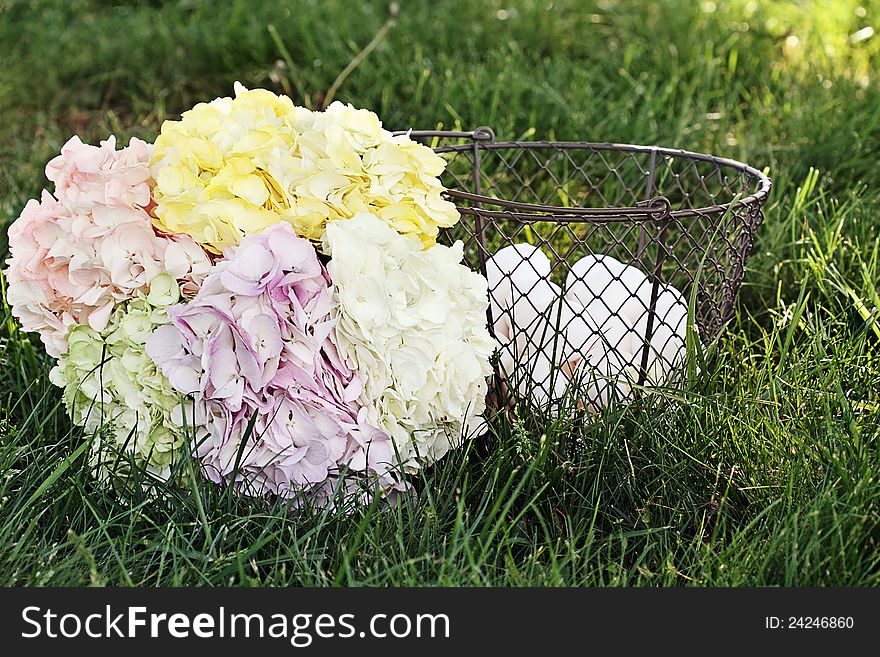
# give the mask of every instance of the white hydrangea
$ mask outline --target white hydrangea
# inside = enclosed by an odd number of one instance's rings
[[[179,286],[171,274],[160,274],[151,281],[149,296],[142,295],[117,307],[104,330],[99,332],[84,324],[74,325],[68,333],[68,348],[50,374],[50,380],[64,390],[63,398],[73,423],[99,435],[92,448],[92,462],[98,466],[98,477],[105,479],[125,473],[113,472],[114,464],[125,469],[128,459],[116,457],[125,452],[133,453],[138,464],[157,477],[167,480],[173,464],[182,453],[185,434],[181,404],[184,399],[169,383],[145,352],[146,341],[153,329],[168,322],[166,307],[179,299]]]
[[[459,241],[452,247],[436,245],[424,250],[418,238],[401,236],[373,214],[360,213],[348,222],[332,222],[327,226],[324,248],[331,256],[328,268],[340,306],[337,330],[340,347],[366,383],[359,400],[368,410],[370,422],[388,432],[409,472],[439,459],[476,429],[486,404],[487,378],[491,372],[489,358],[496,346],[486,327],[487,279],[462,265],[463,247]]]

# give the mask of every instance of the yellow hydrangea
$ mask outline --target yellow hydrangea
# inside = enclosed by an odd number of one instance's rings
[[[289,98],[263,90],[248,90],[236,83],[235,98],[220,98],[198,105],[183,114],[180,121],[165,121],[155,144],[153,164],[155,177],[155,224],[162,231],[187,234],[214,254],[240,242],[241,238],[283,220],[319,247],[328,221],[352,218],[357,212],[370,211],[400,233],[417,236],[426,247],[434,244],[440,228],[452,226],[460,217],[453,204],[441,197],[444,190],[438,179],[445,167],[445,161],[430,149],[406,136],[391,136],[374,113],[336,102],[320,113],[295,106]]]

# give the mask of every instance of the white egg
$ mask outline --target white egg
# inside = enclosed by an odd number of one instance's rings
[[[634,385],[638,381],[644,354],[652,284],[649,278],[637,267],[625,264],[610,256],[592,254],[580,259],[569,271],[564,291],[549,280],[552,264],[539,248],[526,244],[517,244],[503,248],[486,262],[495,331],[500,344],[500,367],[507,384],[519,394],[542,406],[562,400],[571,386],[575,386],[580,404],[588,410],[599,411],[614,400],[626,403],[632,399]],[[683,362],[686,348],[687,303],[681,293],[670,285],[660,284],[652,335],[648,345],[646,383],[658,385],[668,382],[670,374]]]
[[[570,305],[563,301],[561,288],[548,280],[541,280],[536,282],[529,293],[516,295],[506,312],[512,327],[512,336],[515,341],[524,341],[532,349],[541,349],[554,340],[559,328],[563,328],[569,324],[573,315]]]
[[[651,280],[636,267],[626,265],[609,256],[590,255],[575,263],[566,280],[567,295],[579,300],[602,333],[607,350],[615,352],[629,363],[625,369],[631,374],[630,379],[638,380],[645,346],[652,288]],[[660,384],[667,381],[670,373],[683,362],[686,342],[687,304],[680,292],[669,285],[659,284],[655,320],[648,348],[646,379],[649,383]]]
[[[568,379],[558,366],[572,351],[572,346],[567,338],[567,329],[575,320],[575,308],[563,297],[561,288],[547,280],[539,280],[528,295],[514,296],[514,300],[503,316],[511,328],[510,341],[500,349],[500,365],[507,381],[521,395],[542,406],[550,402],[556,402],[563,398],[568,384]]]
[[[541,281],[549,277],[551,269],[550,261],[539,248],[528,244],[516,244],[502,248],[486,261],[486,271],[494,331],[497,339],[503,343],[512,339],[513,328],[509,316],[505,316],[505,312],[518,297],[527,293]]]
[[[502,348],[499,363],[502,374],[508,386],[517,392],[518,396],[525,399],[530,399],[540,406],[544,406],[548,403],[559,400],[564,396],[569,380],[552,361],[541,352],[536,352],[527,358],[522,356],[514,357],[511,349]]]
[[[525,243],[509,245],[501,249],[486,261],[486,274],[490,295],[496,303],[504,307],[511,302],[515,292],[526,294],[540,281],[549,278],[551,270],[550,261],[540,248]]]
[[[540,407],[544,407],[548,404],[557,403],[564,398],[569,384],[569,380],[555,363],[542,353],[537,353],[526,365],[526,376],[520,378],[518,387],[520,395],[529,398]]]
[[[514,344],[511,342],[505,344],[501,344],[498,351],[499,357],[499,368],[501,376],[507,381],[512,381],[516,373],[517,358],[516,357]]]
[[[494,318],[496,327],[502,327],[505,340],[501,340],[500,357],[502,370],[509,381],[524,376],[525,366],[541,349],[550,329],[544,318],[552,312],[550,308],[558,298],[559,293],[558,288],[548,281],[538,281],[535,285],[532,293],[528,295],[515,295],[510,302],[501,308],[499,314]]]
[[[576,299],[596,319],[611,315],[617,315],[632,326],[650,302],[650,283],[644,273],[635,266],[627,265],[610,256],[591,254],[577,261],[572,267],[566,279],[566,295]]]
[[[550,275],[551,267],[549,260],[539,247],[526,243],[520,243],[506,246],[500,249],[487,260],[487,277],[491,280],[493,276],[498,279],[502,276],[508,276],[521,269],[531,273],[538,279],[545,278]]]
[[[683,363],[686,353],[686,348],[688,305],[681,292],[669,285],[662,285],[658,294],[652,332],[648,342],[649,353],[646,377],[649,382],[655,385],[662,385],[667,383],[670,374]],[[635,327],[637,339],[636,349],[639,355],[646,342],[649,316],[647,309],[639,319]]]
[[[688,304],[680,292],[668,284],[658,298],[658,315],[661,321],[658,328],[668,333],[669,338],[661,350],[664,360],[677,367],[679,360],[683,359],[686,349],[688,313]]]
[[[631,398],[631,375],[627,369],[631,369],[629,361],[614,351],[608,351],[603,348],[596,350],[583,360],[566,363],[565,369],[570,372],[571,385],[575,387],[581,406],[592,412],[597,412],[606,407],[614,400],[626,403]]]
[[[571,351],[567,356],[566,361],[588,358],[598,347],[602,346],[604,336],[590,315],[583,311],[575,316],[566,328],[566,341]]]

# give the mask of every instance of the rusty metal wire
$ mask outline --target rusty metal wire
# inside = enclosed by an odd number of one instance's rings
[[[715,339],[731,316],[771,182],[760,170],[736,161],[677,149],[621,144],[547,141],[497,142],[491,128],[482,127],[472,131],[412,131],[408,134],[429,144],[449,162],[444,182],[463,219],[442,235],[441,242],[464,241],[466,262],[490,279],[489,326],[501,346],[496,372],[499,393],[526,397],[541,405],[574,395],[579,406],[599,411],[614,398],[627,399],[641,386],[670,384],[684,359],[688,307],[696,329],[696,337],[705,344]],[[537,247],[548,257],[549,268],[540,255],[521,257],[507,248],[505,258],[521,258],[514,271],[499,276],[499,264],[492,257],[502,249],[518,243]]]

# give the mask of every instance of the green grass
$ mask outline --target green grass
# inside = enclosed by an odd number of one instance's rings
[[[7,314],[0,332],[0,583],[10,585],[255,585],[875,585],[880,583],[880,380],[878,312],[880,197],[875,168],[880,157],[880,36],[858,31],[880,21],[877,1],[755,2],[515,2],[406,1],[385,40],[338,85],[337,98],[378,111],[388,127],[493,127],[499,136],[656,143],[733,157],[767,168],[775,183],[734,319],[718,349],[717,366],[679,390],[657,395],[593,425],[529,416],[514,424],[496,418],[492,440],[455,453],[420,477],[419,495],[390,509],[375,505],[346,516],[325,512],[290,514],[276,504],[223,497],[210,487],[192,487],[159,497],[121,501],[101,491],[89,477],[81,435],[69,427],[38,342],[19,332]],[[199,1],[117,3],[86,0],[53,3],[0,1],[0,222],[7,226],[46,182],[41,169],[72,133],[94,141],[109,133],[153,139],[161,122],[198,101],[230,93],[233,80],[291,93],[297,102],[318,105],[338,76],[387,20],[386,3]]]

